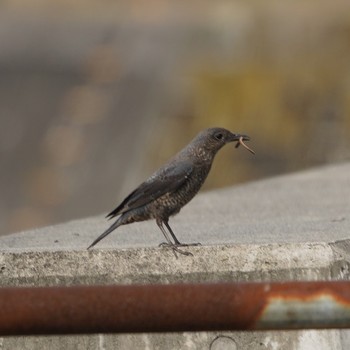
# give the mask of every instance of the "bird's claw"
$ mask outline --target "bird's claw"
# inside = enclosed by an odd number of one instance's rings
[[[176,246],[181,247],[197,246],[201,246],[202,245],[199,241],[198,243],[182,243],[176,244]]]
[[[187,252],[182,250],[177,247],[182,246],[187,246],[189,245],[185,245],[179,244],[181,245],[170,243],[163,242],[158,245],[161,247],[163,247],[172,249],[173,252],[176,258],[177,258],[176,252],[177,253],[187,256],[192,256],[194,255],[190,252]]]
[[[161,246],[167,247],[172,246],[181,247],[198,246],[202,246],[202,244],[200,242],[196,243],[178,243],[172,244],[164,242],[163,242],[159,244],[159,247],[163,247]]]

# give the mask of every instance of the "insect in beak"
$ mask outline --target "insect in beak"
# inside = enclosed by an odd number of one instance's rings
[[[241,136],[237,142],[237,145],[236,143],[235,148],[237,148],[241,145],[253,154],[255,155],[255,152],[245,144],[243,140],[243,136]]]

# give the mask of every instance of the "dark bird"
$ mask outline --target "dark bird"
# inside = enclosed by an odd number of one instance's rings
[[[179,213],[180,209],[190,201],[197,193],[203,184],[209,172],[216,153],[227,143],[237,141],[237,146],[241,144],[247,147],[243,142],[251,140],[247,135],[234,134],[223,128],[209,128],[201,132],[184,148],[159,169],[124,199],[119,206],[109,213],[106,217],[110,219],[119,216],[117,220],[90,245],[87,249],[92,247],[119,226],[145,220],[155,219],[167,242],[160,245],[169,247],[174,251],[186,255],[193,255],[178,248],[180,247],[199,244],[181,244],[168,224],[169,217]],[[171,241],[168,234],[163,225],[166,227],[174,242]]]

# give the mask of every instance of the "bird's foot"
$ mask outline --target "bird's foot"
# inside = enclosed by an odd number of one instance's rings
[[[178,247],[182,247],[197,246],[201,246],[203,245],[199,242],[197,243],[182,243],[178,242],[178,243],[171,244],[164,242],[162,243],[160,243],[159,246],[165,246],[174,245]]]
[[[199,243],[180,243],[176,244],[176,246],[181,247],[197,246],[201,246],[202,244],[198,242]]]
[[[188,256],[192,256],[194,255],[190,252],[187,252],[180,249],[177,247],[182,246],[182,245],[181,245],[170,243],[168,243],[164,242],[159,244],[160,247],[163,247],[172,249],[173,252],[176,258],[177,258],[176,252],[177,253]],[[188,246],[186,245],[184,245],[184,246]]]

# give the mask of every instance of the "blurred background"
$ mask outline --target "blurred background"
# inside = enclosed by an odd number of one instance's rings
[[[75,1],[9,0],[0,3],[0,235],[35,227],[108,212],[134,188],[202,129],[211,126],[223,126],[233,131],[250,135],[253,140],[248,144],[258,153],[255,157],[242,148],[227,147],[220,152],[204,189],[227,186],[323,164],[350,160],[350,2],[346,0],[297,1],[293,0],[239,1],[102,1],[93,0]]]

